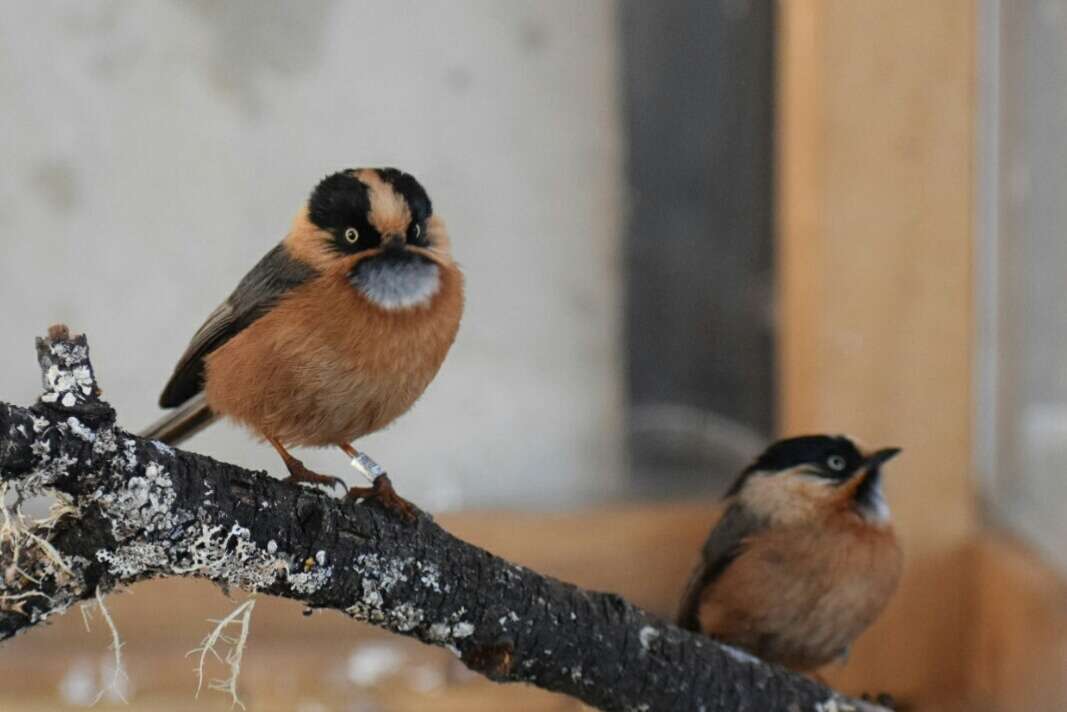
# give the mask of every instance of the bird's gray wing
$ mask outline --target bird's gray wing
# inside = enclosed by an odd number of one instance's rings
[[[193,337],[162,393],[159,402],[162,408],[178,407],[203,389],[204,358],[266,313],[287,293],[311,279],[317,273],[314,269],[290,256],[284,245],[280,243],[260,260],[241,281],[235,290],[218,308],[214,310]]]
[[[743,551],[746,539],[766,526],[766,522],[737,500],[732,500],[709,535],[703,547],[701,559],[690,578],[678,612],[677,623],[681,628],[699,631],[699,611],[702,594],[728,567]]]

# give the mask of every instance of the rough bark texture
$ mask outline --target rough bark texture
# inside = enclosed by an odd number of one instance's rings
[[[355,503],[133,436],[115,425],[115,412],[100,398],[84,337],[70,337],[65,328],[55,327],[37,344],[46,392],[30,409],[0,403],[0,486],[7,496],[0,538],[0,640],[6,640],[89,597],[156,576],[197,576],[221,585],[290,598],[453,650],[471,668],[499,682],[525,682],[572,696],[603,710],[813,710],[875,709],[869,705],[844,699],[817,683],[658,620],[615,595],[586,591],[512,564],[449,535],[423,512],[411,523],[370,503]],[[48,519],[30,522],[17,513],[20,498],[47,491],[59,502]]]

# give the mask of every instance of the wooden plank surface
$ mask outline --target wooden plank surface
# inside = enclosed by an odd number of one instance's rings
[[[976,530],[975,491],[971,469],[972,357],[972,204],[975,6],[968,0],[886,2],[843,0],[801,0],[781,4],[779,135],[779,282],[781,422],[784,432],[845,431],[873,445],[902,445],[905,454],[889,468],[887,488],[907,557],[902,587],[887,613],[853,651],[862,660],[829,677],[847,686],[875,682],[911,697],[930,699],[965,686],[968,662],[973,653],[974,602],[971,540]]]

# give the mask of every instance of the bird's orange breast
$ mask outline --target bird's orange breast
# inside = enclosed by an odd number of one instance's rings
[[[402,310],[383,310],[370,302],[351,287],[343,270],[329,270],[287,295],[270,311],[206,358],[205,393],[211,410],[245,424],[260,435],[276,438],[288,446],[324,446],[345,443],[382,428],[409,409],[435,376],[455,338],[463,307],[463,278],[455,265],[440,266],[440,289],[427,304]]]
[[[815,669],[841,655],[858,635],[871,624],[886,605],[898,583],[901,570],[901,553],[889,525],[871,526],[857,517],[836,513],[821,526],[775,527],[746,540],[744,551],[703,594],[699,614],[702,630],[713,637],[740,646],[766,659],[800,670]]]

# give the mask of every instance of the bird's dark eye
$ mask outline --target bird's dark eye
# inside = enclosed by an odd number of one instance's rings
[[[348,227],[345,231],[344,235],[346,241],[350,244],[356,244],[359,239],[359,233],[357,229],[353,227]]]
[[[846,462],[845,458],[839,455],[833,455],[828,458],[827,463],[831,470],[839,472],[844,470],[846,466]]]

